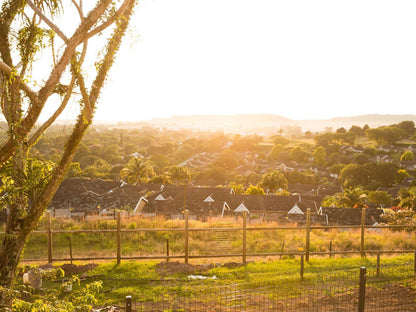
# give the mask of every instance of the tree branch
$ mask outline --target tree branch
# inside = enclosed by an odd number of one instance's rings
[[[81,6],[77,4],[75,0],[72,0],[72,2],[76,8],[79,14],[81,20],[83,20],[85,18],[83,14],[82,8]]]
[[[111,0],[101,0],[97,6],[90,11],[88,15],[80,25],[73,35],[68,41],[64,52],[60,59],[42,88],[38,91],[39,101],[30,105],[26,116],[22,122],[22,126],[27,133],[33,128],[43,108],[46,101],[52,92],[55,86],[59,81],[62,74],[72,58],[78,45],[86,40],[86,35],[88,31],[98,20],[105,11]]]
[[[86,40],[86,35],[91,27],[92,27],[105,12],[112,0],[100,0],[96,7],[90,11],[87,17],[82,22],[67,43],[65,50],[59,61],[50,74],[44,85],[39,91],[36,100],[32,100],[28,109],[25,117],[21,122],[17,131],[20,136],[26,136],[34,126],[47,100],[52,93],[62,74],[76,51],[76,47],[82,42]],[[10,138],[0,149],[0,166],[2,166],[14,153],[16,149],[15,138]],[[7,71],[10,67],[5,67],[5,62],[0,62],[2,69]],[[7,35],[5,38],[0,30],[0,39],[7,39]],[[12,3],[23,2],[14,0]],[[7,48],[9,47],[8,42],[5,42]],[[0,50],[1,48],[2,42],[0,42]],[[2,26],[1,22],[0,18],[0,26]]]
[[[90,38],[100,32],[104,30],[109,26],[122,15],[125,11],[127,7],[132,1],[135,2],[135,0],[125,0],[115,14],[106,21],[92,30],[87,34],[87,37]]]
[[[38,207],[35,207],[28,212],[28,216],[25,220],[25,222],[30,222],[35,218],[41,215],[57,190],[69,167],[75,154],[77,148],[81,140],[89,126],[92,120],[93,115],[84,110],[82,110],[71,135],[66,143],[63,155],[50,180],[38,198]],[[125,18],[122,19],[120,25],[116,28],[112,38],[109,39],[109,43],[105,57],[95,80],[88,99],[91,109],[94,110],[96,105],[97,98],[109,71],[114,60],[115,54],[119,48],[122,39],[128,26],[131,15],[136,2],[136,0],[130,2],[125,12]]]
[[[72,94],[73,88],[75,84],[76,79],[75,75],[73,75],[67,91],[64,98],[61,103],[61,104],[54,113],[45,123],[41,125],[33,135],[28,141],[28,146],[30,147],[34,145],[38,140],[42,134],[46,131],[46,129],[50,127],[53,123],[60,115],[66,107],[66,106],[70,99]],[[83,63],[86,55],[88,41],[85,41],[80,59],[77,63],[81,64]],[[73,61],[76,62],[76,60]]]
[[[10,67],[5,63],[1,60],[0,61],[0,70],[2,71],[9,76],[14,76],[14,80],[15,79],[19,82],[20,86],[20,87],[26,94],[30,99],[31,101],[36,102],[39,100],[37,95],[28,85],[24,83],[20,76],[16,75]]]
[[[30,0],[26,0],[26,2],[39,17],[56,33],[57,33],[60,38],[65,42],[69,41],[68,40],[68,39],[58,27],[48,19],[38,7]]]

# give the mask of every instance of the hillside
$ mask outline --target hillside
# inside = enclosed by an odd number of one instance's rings
[[[174,116],[170,118],[159,118],[141,122],[133,123],[126,123],[120,122],[119,125],[128,128],[147,126],[170,129],[193,128],[204,131],[222,131],[229,133],[254,134],[253,133],[268,135],[274,134],[279,128],[296,128],[303,131],[322,131],[328,128],[336,129],[340,127],[349,128],[354,124],[361,127],[367,124],[371,127],[394,124],[406,120],[414,121],[416,124],[416,115],[387,115],[375,114],[345,117],[337,117],[329,119],[315,120],[294,120],[279,115],[263,114],[237,114],[235,115],[205,115],[183,116]]]

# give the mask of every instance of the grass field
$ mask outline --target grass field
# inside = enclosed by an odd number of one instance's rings
[[[126,261],[119,265],[112,263],[102,263],[89,271],[77,274],[82,280],[79,286],[75,284],[71,292],[61,292],[62,281],[44,281],[43,289],[33,292],[30,300],[53,298],[57,296],[62,300],[70,300],[86,286],[97,282],[102,283],[102,288],[96,296],[96,306],[106,306],[116,304],[123,305],[126,296],[132,296],[134,302],[144,305],[149,303],[154,307],[156,303],[167,302],[171,305],[182,300],[195,300],[199,298],[211,302],[215,300],[215,295],[208,298],[200,296],[205,293],[216,294],[226,287],[238,285],[240,292],[242,287],[247,290],[247,295],[260,297],[264,300],[282,300],[287,303],[303,296],[306,291],[317,291],[317,286],[332,285],[324,292],[332,297],[341,294],[356,292],[360,267],[366,267],[368,276],[373,277],[377,274],[376,261],[375,257],[362,258],[358,257],[346,258],[337,257],[330,259],[314,259],[305,264],[303,277],[300,276],[300,259],[285,259],[274,261],[261,261],[240,265],[236,263],[227,263],[217,266],[211,263],[196,265],[186,265],[178,262],[134,261]],[[414,260],[413,255],[382,257],[378,278],[393,280],[399,285],[407,287],[410,291],[415,292],[416,288],[414,276]],[[65,278],[71,278],[69,273]],[[153,311],[166,311],[162,309]]]

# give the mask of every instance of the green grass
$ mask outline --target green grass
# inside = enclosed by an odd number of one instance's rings
[[[376,257],[362,258],[358,257],[346,258],[337,257],[332,259],[312,258],[310,262],[305,264],[303,278],[300,277],[300,258],[248,263],[244,266],[228,267],[215,267],[199,273],[208,278],[201,280],[191,280],[187,277],[191,274],[178,271],[167,275],[157,270],[158,262],[152,261],[126,261],[118,265],[111,263],[101,264],[87,274],[87,278],[80,284],[85,285],[99,280],[103,282],[103,288],[97,297],[99,305],[119,304],[124,301],[126,296],[132,296],[133,300],[143,302],[156,301],[163,297],[181,296],[191,298],[196,292],[211,291],[224,285],[241,284],[252,288],[254,292],[258,287],[267,296],[295,296],[301,294],[308,286],[342,282],[353,281],[355,286],[347,287],[356,287],[359,275],[359,268],[363,266],[367,267],[368,276],[375,276],[376,268]],[[381,257],[381,263],[380,278],[394,278],[399,281],[408,279],[413,276],[413,255],[402,255],[391,257]],[[60,284],[52,281],[45,281],[43,291],[47,293],[58,292]],[[345,291],[345,286],[339,286],[339,291]],[[271,286],[266,291],[260,287]],[[337,292],[336,287],[330,291]],[[45,294],[38,293],[39,298]]]

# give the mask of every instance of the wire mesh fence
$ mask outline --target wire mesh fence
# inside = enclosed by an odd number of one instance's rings
[[[276,276],[260,282],[250,283],[250,282],[221,285],[221,281],[212,280],[197,284],[193,281],[179,286],[167,286],[163,294],[150,300],[133,298],[133,303],[130,311],[239,311],[286,311],[290,312],[303,311],[416,311],[416,283],[411,267],[406,265],[388,268],[381,275],[371,264],[364,281],[365,289],[360,288],[360,269],[351,269],[329,268],[327,274],[305,273],[304,278],[282,277]]]

